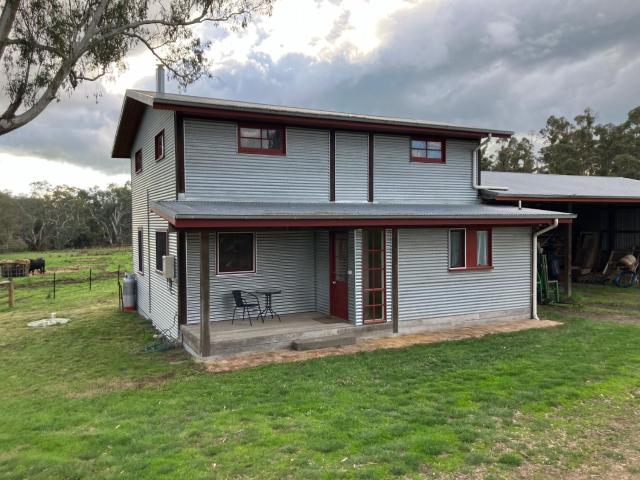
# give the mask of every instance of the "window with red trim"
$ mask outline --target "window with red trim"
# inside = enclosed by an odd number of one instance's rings
[[[446,144],[444,139],[425,137],[413,137],[410,141],[411,145],[410,158],[412,162],[433,163],[446,163]]]
[[[243,153],[247,153],[271,155],[285,155],[285,132],[284,127],[278,126],[252,125],[238,125],[238,152]]]
[[[449,230],[449,269],[454,270],[487,269],[492,268],[492,232],[491,228],[483,227],[469,227],[465,228],[457,228]]]
[[[155,161],[160,160],[165,157],[163,156],[165,155],[164,148],[164,130],[163,130],[155,136]]]
[[[135,153],[134,158],[134,167],[135,173],[141,173],[142,171],[142,150],[139,150]]]

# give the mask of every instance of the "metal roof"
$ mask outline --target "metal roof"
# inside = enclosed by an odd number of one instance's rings
[[[578,200],[609,201],[640,201],[640,181],[622,177],[585,176],[540,174],[505,172],[482,171],[482,183],[507,187],[508,191],[499,191],[483,190],[483,197],[493,199],[542,199],[564,201]]]
[[[140,108],[146,107],[177,110],[199,115],[225,115],[229,118],[235,116],[248,120],[255,116],[256,120],[270,117],[285,122],[296,122],[319,126],[323,128],[327,126],[338,128],[367,129],[382,131],[390,131],[394,129],[406,129],[408,134],[428,131],[432,134],[465,136],[472,138],[481,138],[490,134],[496,137],[511,137],[513,131],[465,126],[447,123],[387,116],[369,115],[294,107],[228,100],[169,93],[161,93],[139,90],[127,90],[116,134],[112,153],[112,157],[128,157],[131,140],[130,130],[137,130],[140,114]]]
[[[465,131],[497,135],[513,135],[512,131],[481,128],[465,126],[455,124],[416,119],[388,116],[368,115],[315,109],[256,103],[186,95],[136,90],[128,90],[127,95],[151,105],[165,104],[217,108],[231,110],[293,115],[307,118],[312,117],[340,120],[354,120],[379,124],[381,123],[408,126],[433,127],[458,131]]]
[[[456,219],[463,220],[494,219],[547,220],[555,218],[575,218],[574,214],[534,209],[479,204],[461,205],[396,204],[364,203],[312,203],[189,201],[161,201],[151,202],[150,209],[173,224],[182,220],[264,220],[275,219],[298,220],[387,220],[410,219]]]

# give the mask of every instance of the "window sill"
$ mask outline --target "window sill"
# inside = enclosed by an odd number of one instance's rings
[[[247,275],[247,276],[251,275],[255,275],[257,273],[254,269],[254,271],[249,271],[229,272],[216,272],[215,276],[219,277],[230,276],[236,276]]]
[[[155,158],[155,161],[158,162],[164,159],[165,157],[164,153],[163,155],[157,158]]]
[[[413,163],[418,163],[439,164],[446,164],[446,160],[438,159],[428,159],[421,157],[411,157],[410,162]]]
[[[136,274],[139,275],[144,276],[144,272],[138,270],[137,272],[136,270]]]
[[[249,149],[241,148],[243,149],[238,149],[238,154],[260,155],[269,156],[277,156],[286,157],[286,153],[284,151],[276,150]]]
[[[494,267],[492,265],[488,265],[486,266],[465,267],[453,268],[451,266],[448,270],[452,272],[467,271],[488,270],[493,270]]]

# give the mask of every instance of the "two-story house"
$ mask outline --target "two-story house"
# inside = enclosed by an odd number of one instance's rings
[[[305,336],[352,333],[382,334],[440,328],[499,319],[522,319],[535,315],[535,269],[532,262],[535,231],[558,222],[570,222],[573,214],[483,204],[479,198],[480,186],[479,151],[484,138],[510,136],[513,132],[386,117],[331,112],[132,90],[127,91],[111,156],[131,159],[133,204],[133,267],[137,275],[137,308],[158,330],[175,339],[184,334],[184,343],[193,354],[208,356],[233,351],[233,347],[218,341],[240,331],[233,345],[266,350]],[[242,290],[249,303],[257,298],[263,310],[269,290],[275,317],[257,318],[254,310],[252,327],[235,312],[234,290]],[[267,338],[266,329],[279,332],[279,336]]]

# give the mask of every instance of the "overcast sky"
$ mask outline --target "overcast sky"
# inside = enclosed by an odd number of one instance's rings
[[[401,116],[513,130],[524,135],[539,130],[549,115],[575,116],[590,105],[604,122],[622,122],[631,108],[640,105],[640,0],[538,0],[534,1],[510,0],[277,0],[272,17],[260,18],[244,32],[230,33],[208,27],[200,29],[202,35],[213,42],[210,54],[216,78],[193,85],[187,94],[362,113]],[[128,58],[129,70],[120,76],[89,85],[56,103],[28,126],[0,137],[0,188],[26,193],[30,182],[41,180],[84,187],[128,180],[128,161],[109,157],[124,91],[128,88],[154,89],[155,61],[146,53]],[[175,86],[168,82],[167,91],[175,91]]]

